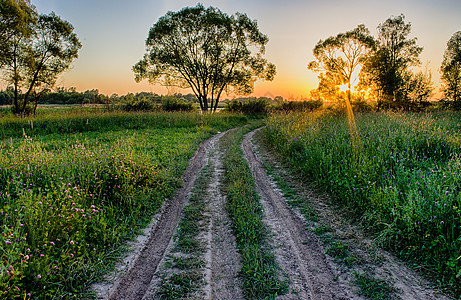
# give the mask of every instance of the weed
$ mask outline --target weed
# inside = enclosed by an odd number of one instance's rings
[[[379,300],[385,300],[398,299],[396,293],[396,289],[390,285],[385,280],[374,278],[366,274],[353,273],[356,278],[355,284],[360,288],[360,294],[370,299]]]

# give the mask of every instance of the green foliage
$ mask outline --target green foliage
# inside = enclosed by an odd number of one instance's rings
[[[128,111],[153,111],[155,107],[153,103],[143,96],[142,98],[138,99],[132,98],[126,102],[124,106],[123,105],[123,110]]]
[[[193,103],[184,101],[185,100],[180,100],[174,97],[167,97],[163,102],[163,110],[166,111],[190,111],[194,110],[194,108]]]
[[[12,138],[16,133],[8,132],[0,144],[0,250],[0,299],[25,298],[29,292],[32,298],[42,299],[57,298],[82,298],[88,289],[88,285],[97,280],[112,266],[119,255],[124,241],[146,225],[164,200],[172,196],[180,183],[178,179],[186,167],[199,143],[214,133],[247,122],[240,116],[219,115],[165,114],[101,114],[82,116],[63,117],[57,118],[53,116],[39,117],[32,131],[30,120],[14,118],[5,120],[7,128],[13,121],[28,126],[32,137]],[[84,128],[94,122],[90,131]]]
[[[198,99],[202,110],[216,109],[223,90],[232,89],[239,94],[248,94],[252,92],[254,87],[254,82],[258,79],[272,80],[275,75],[275,66],[262,57],[264,53],[268,38],[258,30],[257,22],[240,13],[230,16],[216,8],[212,7],[206,8],[199,4],[195,7],[187,7],[177,12],[169,12],[158,20],[150,30],[146,41],[147,53],[133,68],[136,81],[147,79],[151,82],[159,82],[165,85],[191,88]]]
[[[356,280],[355,284],[361,288],[360,293],[361,295],[365,296],[369,299],[378,300],[383,300],[400,299],[396,295],[396,289],[391,286],[385,281],[381,279],[377,279],[365,274],[354,273]]]
[[[295,112],[310,111],[318,109],[322,107],[324,102],[320,99],[317,100],[293,101],[284,101],[278,105],[274,106],[274,110],[278,110],[288,112]]]
[[[342,204],[356,212],[374,235],[378,243],[393,250],[401,256],[415,261],[439,273],[439,283],[443,286],[449,286],[459,295],[461,291],[460,275],[461,271],[461,214],[460,210],[461,204],[461,145],[458,114],[399,114],[393,113],[381,114],[373,113],[358,115],[356,119],[361,139],[361,149],[358,155],[353,154],[346,116],[313,112],[304,114],[276,115],[267,118],[267,135],[274,148],[283,154],[295,170],[301,173],[309,180],[313,178]]]
[[[226,184],[226,191],[228,202],[227,206],[232,223],[232,227],[237,241],[237,245],[241,255],[242,261],[242,268],[240,272],[243,279],[243,290],[247,297],[251,299],[256,299],[273,298],[279,295],[286,293],[288,286],[287,282],[281,281],[278,277],[280,271],[270,250],[270,247],[267,242],[267,230],[262,220],[262,210],[257,193],[255,189],[255,184],[248,165],[245,160],[240,146],[244,133],[252,130],[249,126],[229,133],[224,136],[221,146],[226,152],[224,164],[226,172],[225,178]]]
[[[442,74],[441,78],[444,84],[444,93],[446,100],[452,102],[452,107],[458,110],[461,109],[461,31],[458,31],[451,37],[447,44],[447,48],[444,55],[442,63],[441,70],[440,68]]]
[[[430,83],[430,76],[426,75],[422,77],[414,74],[408,68],[420,64],[419,56],[423,49],[416,44],[417,39],[408,37],[411,31],[411,23],[405,23],[405,18],[403,14],[399,16],[388,18],[386,21],[378,26],[377,47],[365,61],[364,66],[360,75],[362,84],[369,86],[376,92],[379,102],[379,108],[409,109],[412,103],[417,102],[426,101],[432,89]]]
[[[267,114],[269,108],[269,104],[267,100],[263,98],[258,98],[256,99],[250,99],[247,101],[232,100],[226,103],[225,110],[229,112],[236,113],[240,113],[254,115]]]

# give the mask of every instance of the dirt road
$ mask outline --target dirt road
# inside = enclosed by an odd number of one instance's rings
[[[224,133],[220,133],[201,144],[182,178],[184,182],[183,187],[167,202],[146,232],[146,237],[133,244],[134,250],[119,268],[114,280],[95,287],[99,294],[100,299],[160,299],[159,292],[160,286],[165,287],[165,279],[175,273],[184,271],[172,266],[172,261],[179,258],[188,258],[190,254],[183,250],[179,251],[177,246],[178,240],[176,233],[184,208],[188,205],[194,186],[204,167],[209,169],[209,176],[205,190],[203,216],[198,222],[199,233],[196,238],[200,244],[200,248],[197,266],[194,270],[198,283],[187,293],[187,298],[196,299],[244,299],[239,280],[240,259],[231,227],[231,223],[226,211],[226,198],[223,192],[223,151],[219,146],[219,142]],[[289,281],[289,293],[276,299],[364,299],[354,282],[353,272],[365,270],[374,274],[386,274],[387,280],[396,286],[393,298],[412,299],[445,299],[422,285],[423,280],[387,254],[382,254],[384,260],[377,264],[369,263],[365,257],[365,262],[355,269],[342,266],[328,252],[325,242],[314,233],[312,227],[299,211],[289,205],[264,167],[261,157],[266,161],[275,161],[275,157],[263,147],[255,148],[253,137],[257,131],[253,131],[244,138],[242,148],[253,174],[264,211],[264,222],[271,232],[273,252],[285,278]],[[339,216],[310,189],[297,182],[300,187],[300,192],[318,213],[320,219],[319,224],[328,223],[334,232],[351,231],[350,225],[338,220]],[[366,252],[369,242],[358,233],[351,241],[350,249],[356,247],[358,253]],[[168,286],[173,292],[175,286]]]

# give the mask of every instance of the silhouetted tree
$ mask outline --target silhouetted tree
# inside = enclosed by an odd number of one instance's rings
[[[366,61],[361,73],[361,81],[366,84],[370,85],[377,95],[379,106],[389,105],[394,106],[403,104],[407,101],[406,96],[408,92],[407,88],[410,80],[414,79],[408,68],[420,64],[419,56],[423,49],[416,44],[417,38],[408,38],[411,31],[411,24],[404,21],[404,15],[390,18],[378,26],[378,34],[376,50],[372,53]]]
[[[223,92],[230,88],[239,93],[247,94],[253,92],[254,82],[258,79],[272,80],[276,73],[275,66],[262,57],[268,40],[267,36],[260,32],[256,21],[249,19],[246,14],[237,13],[230,16],[213,7],[205,8],[200,4],[195,7],[187,7],[178,12],[169,12],[164,16],[151,28],[146,42],[147,53],[133,68],[137,82],[147,78],[152,83],[159,83],[169,86],[177,86],[181,88],[191,88],[198,99],[202,110],[206,111],[210,108],[216,110],[218,102]],[[256,53],[251,52],[256,49]]]
[[[443,89],[445,98],[450,101],[453,101],[454,108],[461,109],[461,31],[458,31],[451,37],[447,44],[447,48],[444,54],[441,69],[441,78],[444,85]]]
[[[325,40],[320,40],[312,51],[317,60],[309,63],[308,68],[316,72],[320,72],[319,92],[328,96],[336,95],[339,90],[339,85],[344,84],[348,87],[348,93],[347,101],[350,102],[350,93],[352,84],[353,76],[360,68],[364,58],[374,46],[375,42],[368,29],[362,24],[353,30],[330,37]]]

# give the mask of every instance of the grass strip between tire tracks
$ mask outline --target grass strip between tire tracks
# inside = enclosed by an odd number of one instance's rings
[[[168,258],[166,267],[174,270],[170,276],[164,276],[157,294],[162,299],[176,299],[183,298],[199,290],[204,282],[203,270],[205,263],[203,257],[205,250],[204,246],[198,237],[200,233],[207,225],[208,219],[205,215],[206,205],[206,199],[209,195],[206,189],[210,183],[213,170],[210,163],[202,169],[200,176],[195,184],[188,204],[185,208],[175,236],[175,246],[173,249],[173,254]]]
[[[224,166],[225,170],[226,193],[228,200],[227,208],[232,222],[232,227],[236,238],[242,261],[242,268],[240,272],[243,280],[243,291],[246,297],[251,299],[272,298],[287,292],[288,283],[279,279],[280,270],[271,251],[271,247],[268,243],[268,229],[262,220],[263,212],[256,189],[255,183],[248,165],[243,156],[241,145],[244,134],[263,125],[259,122],[230,132],[223,136],[220,146],[225,150]]]

